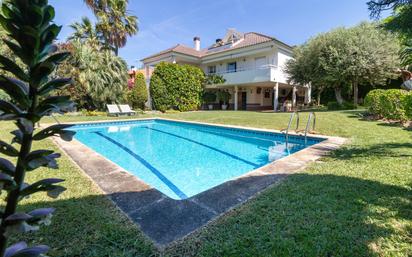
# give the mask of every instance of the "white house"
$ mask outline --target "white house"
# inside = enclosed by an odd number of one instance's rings
[[[225,90],[231,93],[230,108],[236,110],[263,110],[267,109],[280,110],[288,103],[294,107],[310,103],[311,95],[311,85],[292,85],[288,83],[287,76],[283,70],[286,61],[292,58],[292,47],[272,37],[253,32],[242,33],[230,28],[223,39],[217,39],[214,45],[201,49],[200,37],[194,37],[194,47],[185,46],[180,44],[140,60],[144,63],[145,74],[149,81],[152,71],[158,62],[168,62],[182,64],[188,64],[200,67],[207,74],[221,74],[227,82],[219,85],[209,85],[205,88],[211,90]]]

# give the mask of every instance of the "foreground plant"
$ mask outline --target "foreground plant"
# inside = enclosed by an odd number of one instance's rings
[[[48,247],[43,245],[28,247],[26,243],[22,242],[13,245],[7,249],[7,241],[11,234],[37,230],[41,224],[48,225],[55,209],[51,208],[36,209],[26,213],[17,211],[18,203],[23,199],[35,193],[43,191],[51,197],[56,197],[66,189],[59,185],[64,180],[55,178],[44,179],[31,184],[24,183],[26,172],[33,171],[40,167],[58,168],[56,159],[61,155],[50,150],[32,150],[32,141],[39,141],[54,135],[58,135],[65,140],[70,140],[75,133],[65,130],[69,125],[54,125],[35,133],[34,125],[43,117],[56,112],[61,112],[72,105],[68,96],[51,96],[52,92],[62,88],[69,84],[72,80],[64,78],[51,79],[50,76],[58,64],[69,55],[65,52],[57,52],[57,48],[53,43],[62,28],[50,22],[54,19],[54,9],[49,5],[47,0],[8,0],[1,4],[0,24],[8,34],[8,38],[3,40],[17,58],[22,60],[23,68],[4,56],[0,56],[0,68],[8,72],[11,76],[0,75],[0,89],[9,95],[11,101],[0,100],[0,121],[10,120],[14,121],[18,129],[11,133],[15,136],[10,144],[0,139],[0,153],[7,156],[7,159],[0,157],[0,190],[6,192],[5,207],[0,213],[1,217],[0,230],[0,256],[14,257],[23,256],[41,256],[48,251]],[[15,163],[9,159],[17,159]]]

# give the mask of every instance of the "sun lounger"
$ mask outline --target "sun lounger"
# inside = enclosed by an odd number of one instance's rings
[[[107,106],[108,114],[108,116],[119,116],[121,113],[121,111],[120,111],[118,106],[114,104],[109,104],[105,105]]]
[[[126,105],[119,105],[119,106],[121,113],[121,114],[134,115],[137,113],[131,109],[129,105],[125,104]]]

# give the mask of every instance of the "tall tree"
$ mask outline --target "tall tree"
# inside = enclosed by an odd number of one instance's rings
[[[116,55],[118,55],[118,50],[126,45],[127,38],[134,35],[138,33],[138,21],[137,17],[128,13],[127,9],[128,1],[126,0],[85,0],[86,4],[92,9],[96,16],[98,20],[97,24],[97,28],[103,35],[108,45],[112,46]]]
[[[391,10],[395,10],[402,7],[412,4],[412,0],[372,0],[367,3],[369,9],[372,17],[379,18],[382,12],[384,11]]]
[[[384,84],[388,78],[394,76],[395,70],[399,64],[399,56],[398,58],[399,44],[390,33],[377,28],[375,24],[363,23],[355,27],[347,29],[345,28],[339,28],[311,39],[306,43],[295,50],[295,59],[290,61],[287,65],[286,71],[290,74],[290,79],[302,83],[312,83],[313,86],[330,87],[334,89],[338,104],[342,104],[343,100],[341,94],[342,89],[346,87],[352,87],[353,91],[355,106],[358,102],[357,94],[359,85],[375,84]]]
[[[86,43],[92,47],[96,48],[97,49],[103,48],[105,44],[102,33],[97,29],[96,28],[92,21],[87,17],[82,17],[82,18],[81,22],[75,22],[69,26],[74,30],[74,31],[72,35],[70,35],[68,39],[69,41],[74,40],[78,40],[83,43]]]
[[[73,53],[67,61],[63,63],[62,68],[58,74],[70,74],[74,81],[73,86],[67,89],[78,103],[79,107],[90,109],[96,109],[103,110],[106,103],[123,101],[128,76],[126,63],[119,57],[114,55],[112,51],[106,50],[97,50],[87,44],[85,44],[78,40],[72,40],[67,47]]]

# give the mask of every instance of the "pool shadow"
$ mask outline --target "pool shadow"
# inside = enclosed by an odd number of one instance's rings
[[[168,198],[162,198],[154,209],[140,208],[127,213],[134,222],[144,219],[146,224],[139,223],[140,230],[125,219],[122,213],[115,210],[106,196],[100,195],[27,204],[23,203],[20,209],[27,210],[49,206],[57,208],[56,214],[53,218],[53,224],[23,238],[32,242],[49,244],[52,248],[51,256],[239,256],[243,255],[266,256],[367,256],[379,255],[379,242],[397,235],[399,241],[399,222],[412,221],[412,210],[409,205],[412,200],[412,188],[384,184],[374,181],[342,176],[297,174],[289,175],[285,183],[271,188],[240,207],[236,208],[197,232],[167,248],[161,253],[142,235],[141,230],[147,235],[148,228],[160,234],[172,229],[183,235],[194,228],[199,228],[217,217],[216,213],[220,210],[224,213],[232,208],[234,202],[240,204],[262,190],[258,187],[252,188],[248,194],[241,185],[248,185],[254,181],[269,186],[286,176],[281,174],[276,176],[249,177],[239,180],[238,192],[227,191],[227,187],[217,187],[213,198],[209,195],[206,200],[202,194],[186,200],[178,201]],[[150,189],[142,192],[124,192],[107,195],[111,199],[141,199],[157,193],[156,190]],[[242,200],[234,198],[240,192]]]

